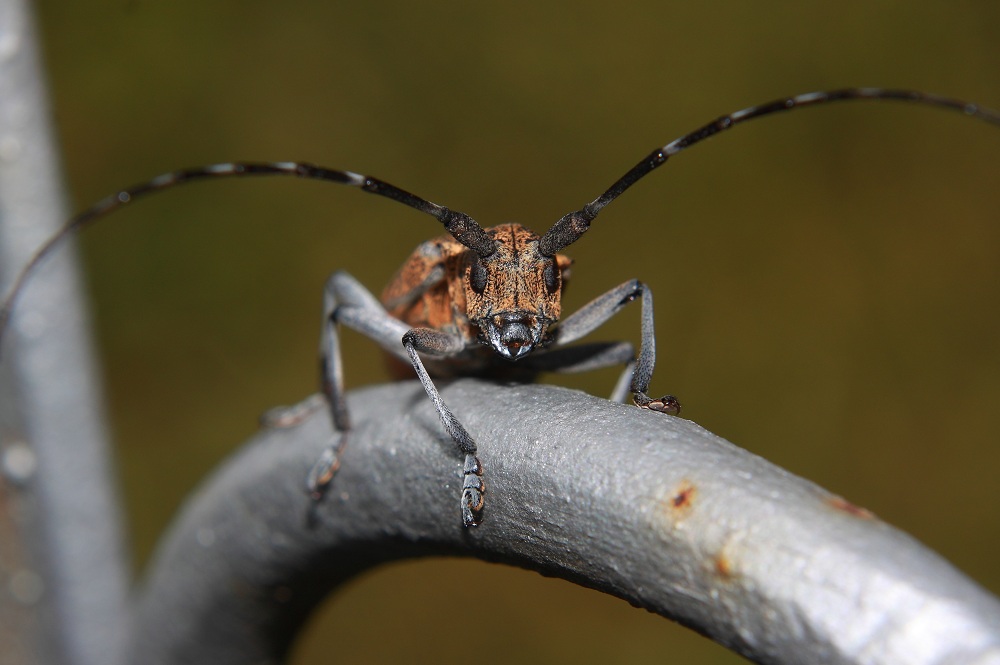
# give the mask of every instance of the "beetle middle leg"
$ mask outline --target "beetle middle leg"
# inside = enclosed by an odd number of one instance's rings
[[[655,364],[655,334],[652,293],[646,285],[638,280],[633,279],[614,288],[585,305],[581,309],[564,319],[555,331],[554,344],[561,346],[585,336],[615,315],[626,305],[638,298],[642,299],[640,352],[633,369],[629,389],[632,393],[634,402],[639,407],[676,415],[680,410],[680,404],[676,397],[669,395],[654,399],[649,397],[647,393]]]
[[[598,342],[558,348],[546,348],[521,361],[523,366],[536,371],[563,373],[580,373],[620,365],[624,368],[609,398],[613,402],[624,402],[629,391],[635,366],[635,357],[634,346],[628,342]]]

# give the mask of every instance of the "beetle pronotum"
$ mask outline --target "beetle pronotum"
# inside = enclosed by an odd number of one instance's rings
[[[611,398],[622,402],[629,392],[638,407],[671,414],[679,413],[680,404],[673,396],[650,398],[647,393],[655,362],[652,296],[647,286],[635,278],[610,290],[561,321],[560,294],[570,261],[559,252],[583,236],[600,211],[632,185],[685,148],[747,120],[782,111],[845,100],[897,100],[950,109],[1000,126],[1000,113],[967,102],[915,91],[868,88],[853,88],[784,98],[727,114],[652,151],[596,199],[579,210],[566,214],[541,236],[515,223],[484,229],[468,215],[450,210],[370,176],[295,162],[218,164],[168,173],[120,191],[72,218],[37,251],[3,298],[0,314],[0,342],[4,336],[18,294],[35,267],[70,233],[144,195],[193,180],[254,175],[285,175],[336,182],[386,197],[436,218],[450,235],[424,243],[415,250],[385,290],[380,301],[345,271],[332,274],[324,291],[324,322],[320,348],[321,385],[337,435],[308,474],[306,485],[311,496],[318,501],[333,481],[351,426],[343,388],[338,329],[342,324],[375,340],[386,351],[411,366],[435,406],[445,430],[464,455],[461,513],[464,526],[478,526],[483,516],[485,488],[476,442],[444,403],[430,376],[486,376],[530,380],[541,371],[572,372],[621,365],[624,369]],[[637,357],[631,344],[617,341],[566,346],[587,335],[636,298],[642,299],[640,348]]]

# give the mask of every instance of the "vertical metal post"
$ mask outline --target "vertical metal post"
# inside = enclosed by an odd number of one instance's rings
[[[117,497],[103,426],[99,383],[91,353],[80,283],[72,251],[63,250],[43,267],[22,295],[0,354],[0,645],[0,663],[36,663],[66,665],[106,665],[120,662],[124,628],[127,569]],[[5,289],[39,245],[66,217],[37,40],[27,0],[0,0],[0,290]]]

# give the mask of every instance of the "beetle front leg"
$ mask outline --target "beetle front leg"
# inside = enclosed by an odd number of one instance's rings
[[[432,329],[422,328],[414,328],[403,335],[402,342],[421,383],[436,409],[446,431],[465,456],[463,471],[464,478],[461,505],[463,524],[466,527],[478,526],[481,521],[486,489],[482,478],[483,468],[477,454],[477,446],[474,440],[453,414],[443,400],[420,359],[418,352],[441,356],[453,355],[464,349],[463,341],[458,337]]]
[[[680,404],[676,397],[668,395],[655,399],[650,398],[647,393],[655,364],[655,332],[652,295],[650,289],[638,280],[631,280],[598,297],[564,320],[556,330],[555,344],[562,345],[577,340],[594,330],[620,311],[626,305],[638,298],[642,299],[641,324],[641,338],[639,354],[632,376],[630,387],[634,401],[639,407],[676,415],[680,410]]]
[[[320,346],[320,374],[322,391],[325,396],[336,434],[334,439],[310,470],[305,484],[313,500],[321,500],[338,469],[351,426],[343,385],[342,367],[338,328],[341,324],[363,333],[394,353],[402,354],[399,344],[400,335],[408,328],[403,323],[388,315],[376,298],[355,279],[341,270],[330,277],[324,289],[323,323]]]
[[[641,337],[640,350],[632,378],[631,389],[635,403],[640,407],[652,410],[676,415],[680,412],[681,406],[679,401],[674,395],[665,395],[656,399],[651,399],[647,394],[655,363],[655,326],[653,310],[653,300],[651,290],[643,283],[635,281],[640,288],[638,295],[642,298],[641,317]],[[634,300],[637,295],[631,295],[628,300]]]
[[[327,282],[324,290],[323,315],[319,354],[320,380],[322,392],[326,398],[335,432],[334,439],[310,469],[306,482],[307,489],[312,499],[318,501],[323,497],[340,465],[340,460],[351,425],[344,392],[338,325],[335,314],[341,302],[345,284],[344,277],[350,278],[343,273],[334,273]]]

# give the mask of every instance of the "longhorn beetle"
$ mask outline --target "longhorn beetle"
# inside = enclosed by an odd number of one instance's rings
[[[611,398],[621,402],[630,391],[637,407],[677,415],[681,406],[673,395],[652,399],[646,394],[655,364],[653,301],[648,287],[635,278],[610,290],[561,321],[560,295],[571,261],[559,252],[584,235],[599,212],[633,184],[685,148],[750,119],[782,111],[845,100],[898,100],[953,110],[1000,126],[1000,113],[967,102],[916,91],[869,88],[854,88],[798,95],[747,108],[723,116],[651,152],[596,199],[579,210],[566,214],[541,236],[516,223],[484,229],[468,215],[451,210],[370,176],[302,163],[225,163],[167,173],[120,191],[70,219],[35,254],[7,292],[0,308],[0,341],[6,329],[17,295],[34,269],[64,237],[143,195],[190,181],[231,176],[285,175],[336,182],[383,196],[436,218],[450,235],[420,244],[385,290],[381,302],[346,272],[335,272],[326,283],[320,351],[321,386],[337,434],[308,474],[306,486],[314,501],[321,499],[335,476],[351,427],[343,386],[338,328],[343,325],[370,337],[391,354],[413,367],[448,434],[465,456],[460,507],[464,527],[481,523],[486,489],[475,440],[444,403],[431,377],[480,376],[530,380],[540,371],[573,372],[619,365],[625,367]],[[630,342],[610,342],[566,346],[587,335],[636,298],[642,299],[640,348],[637,358]]]

